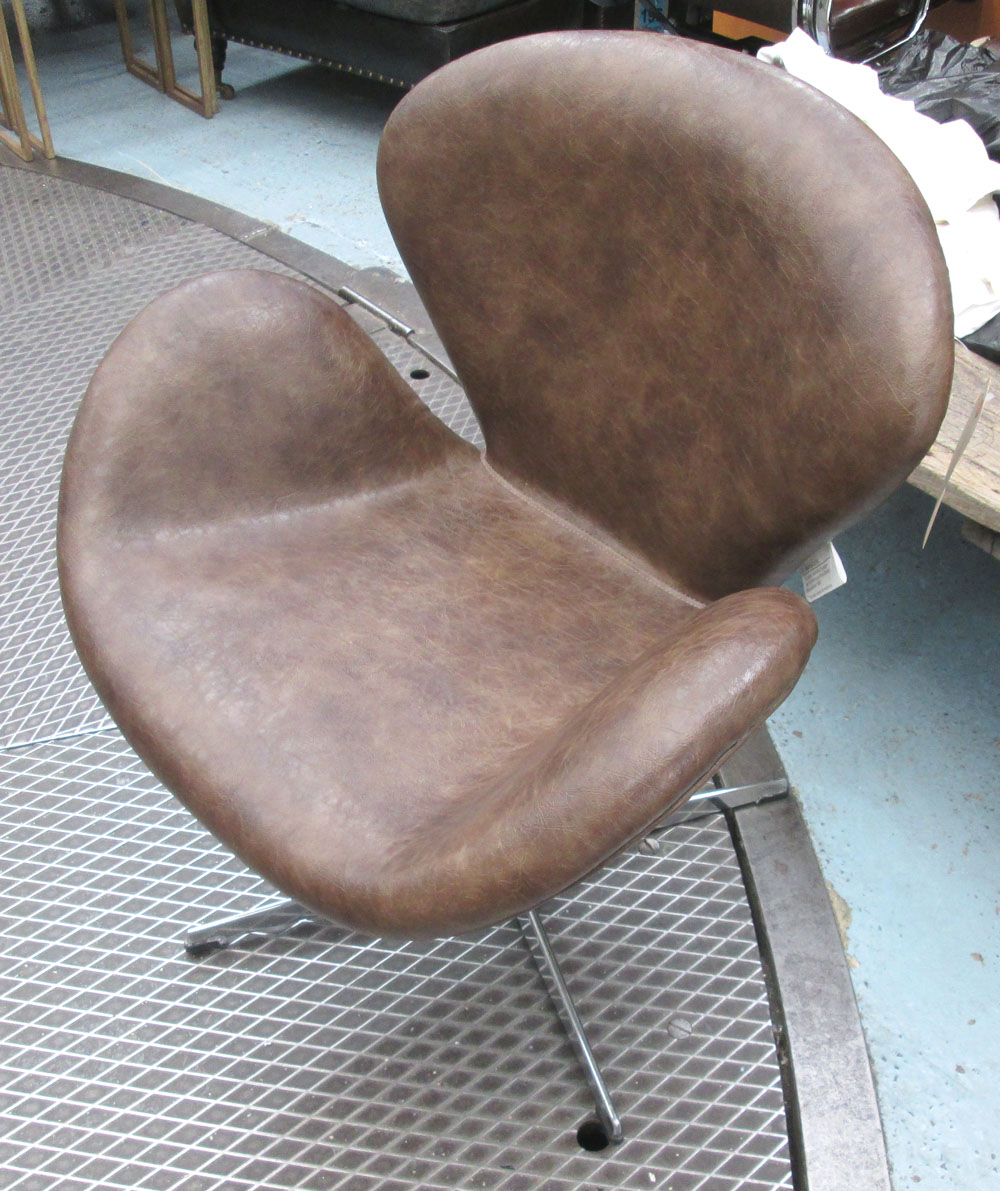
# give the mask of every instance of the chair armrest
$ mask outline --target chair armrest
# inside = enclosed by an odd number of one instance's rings
[[[394,860],[399,883],[377,909],[378,921],[367,924],[378,933],[393,933],[393,911],[405,914],[405,934],[419,933],[416,922],[423,917],[426,934],[455,929],[444,925],[464,916],[468,929],[509,918],[562,891],[627,846],[695,791],[789,694],[804,667],[816,637],[815,614],[801,598],[780,588],[757,588],[730,595],[693,615],[671,638],[627,669],[558,730],[533,743],[485,788],[450,806],[448,822],[436,821]],[[433,889],[421,884],[420,873],[434,871]]]
[[[151,304],[119,336],[95,374],[78,415],[67,452],[62,495],[62,518],[88,517],[95,529],[124,532],[189,527],[234,517],[282,514],[304,505],[358,495],[403,482],[452,458],[468,458],[471,449],[433,416],[366,335],[334,301],[307,285],[269,272],[232,271],[207,275],[172,290]]]

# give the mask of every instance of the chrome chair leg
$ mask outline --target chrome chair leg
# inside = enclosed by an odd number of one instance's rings
[[[240,944],[262,942],[279,937],[305,925],[321,926],[325,921],[310,910],[293,901],[286,900],[271,905],[262,910],[194,928],[184,938],[184,947],[190,957],[199,958],[216,951]]]
[[[595,1102],[597,1116],[609,1142],[619,1143],[624,1139],[622,1124],[613,1103],[545,930],[536,911],[530,911],[518,919],[522,935],[544,981],[546,988],[579,1059]],[[325,921],[312,911],[293,901],[280,901],[262,910],[194,928],[184,938],[184,947],[190,957],[197,958],[240,944],[263,942],[286,934],[302,926],[321,926]]]
[[[546,932],[536,911],[532,910],[518,919],[523,938],[542,977],[550,997],[577,1055],[594,1099],[597,1116],[610,1142],[619,1143],[624,1140],[622,1122],[614,1106]]]

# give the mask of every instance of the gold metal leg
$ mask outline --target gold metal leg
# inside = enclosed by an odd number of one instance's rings
[[[2,107],[2,123],[9,129],[16,133],[16,138],[0,130],[0,141],[23,160],[32,160],[33,154],[20,97],[5,17],[0,8],[0,107]]]
[[[161,91],[166,90],[158,67],[141,59],[135,54],[125,0],[115,0],[115,11],[122,49],[124,63],[127,71],[144,82]]]
[[[210,28],[206,0],[192,0],[194,35],[199,71],[200,95],[177,83],[167,18],[165,0],[150,0],[150,12],[156,62],[155,66],[137,57],[134,50],[125,0],[115,0],[115,8],[125,66],[129,73],[206,118],[212,117],[219,110],[211,50]]]
[[[0,0],[0,106],[3,125],[15,136],[0,130],[0,142],[24,160],[31,161],[36,150],[49,158],[55,157],[51,135],[23,4],[23,0],[11,0],[17,30],[25,68],[28,77],[41,137],[33,136],[28,127],[21,99],[5,17]]]

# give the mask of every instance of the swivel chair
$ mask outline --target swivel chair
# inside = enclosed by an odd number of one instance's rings
[[[817,628],[809,605],[775,583],[902,482],[932,442],[948,401],[952,359],[948,281],[930,215],[895,157],[848,112],[777,70],[704,44],[641,33],[551,33],[495,45],[442,69],[405,97],[386,126],[378,165],[383,207],[406,263],[483,427],[484,455],[440,424],[344,310],[318,290],[267,272],[208,275],[163,295],[125,329],[96,372],[71,433],[61,492],[58,543],[64,606],[79,653],[108,709],[140,756],[220,839],[295,902],[276,915],[292,922],[311,912],[373,936],[455,935],[520,915],[548,963],[538,906],[588,875],[680,806],[786,697],[805,665]],[[610,1137],[623,1130],[567,998],[562,1000]],[[254,918],[192,935],[193,952],[249,934],[265,924]]]

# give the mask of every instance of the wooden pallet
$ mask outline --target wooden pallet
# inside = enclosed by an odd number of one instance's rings
[[[943,502],[965,516],[969,524],[964,536],[989,552],[1000,555],[996,545],[1000,531],[1000,367],[971,352],[961,344],[956,344],[955,374],[948,410],[935,445],[908,479],[918,488],[936,497],[940,494],[944,478],[957,442],[968,421],[971,411],[988,384],[992,381],[994,397],[985,407],[971,439],[949,482]]]

